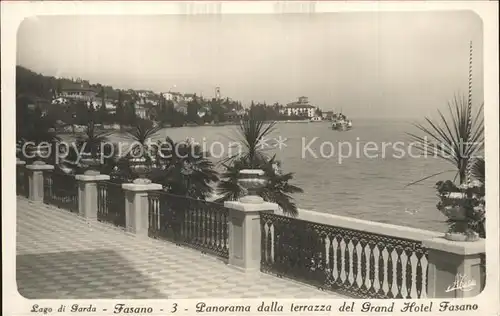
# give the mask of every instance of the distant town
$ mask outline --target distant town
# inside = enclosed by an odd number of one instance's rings
[[[68,125],[83,125],[87,111],[95,111],[100,123],[114,126],[132,125],[138,120],[146,120],[156,124],[161,123],[167,126],[175,127],[189,125],[228,124],[237,123],[246,116],[251,108],[261,119],[277,121],[304,120],[315,121],[330,120],[334,114],[333,111],[322,111],[319,107],[312,105],[307,96],[300,96],[295,101],[285,105],[277,103],[270,104],[253,102],[245,107],[241,102],[222,95],[220,86],[214,89],[214,95],[210,97],[199,95],[195,93],[171,91],[157,92],[145,90],[122,90],[100,84],[92,84],[88,81],[79,78],[75,79],[58,78],[41,75],[21,66],[17,66],[17,89],[16,93],[18,105],[38,110],[50,117],[62,127],[69,129]]]

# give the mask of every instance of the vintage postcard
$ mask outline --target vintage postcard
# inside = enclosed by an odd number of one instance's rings
[[[499,315],[499,209],[498,3],[493,1],[427,2],[143,2],[44,2],[2,2],[2,158],[3,315],[36,315],[394,315],[416,313],[435,315]]]

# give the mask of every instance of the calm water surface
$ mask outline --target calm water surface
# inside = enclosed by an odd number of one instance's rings
[[[354,128],[346,132],[337,132],[330,129],[328,123],[278,123],[273,136],[286,138],[286,147],[268,151],[276,154],[281,161],[283,170],[287,172],[295,172],[294,183],[304,189],[304,193],[294,195],[299,208],[381,222],[439,231],[445,231],[445,218],[436,208],[437,198],[433,186],[440,178],[432,178],[417,185],[405,187],[408,183],[443,170],[452,169],[444,161],[431,157],[412,158],[407,155],[401,158],[401,152],[393,149],[392,144],[399,142],[409,143],[409,137],[404,133],[416,130],[409,121],[354,120]],[[213,142],[225,143],[226,154],[229,141],[237,137],[236,126],[218,126],[195,127],[170,128],[162,130],[156,138],[170,137],[176,141],[181,141],[190,137],[201,143],[205,142],[208,149]],[[350,142],[353,154],[339,163],[338,142]],[[374,142],[370,148],[378,146],[378,149],[369,149],[368,155],[373,156],[378,154],[378,159],[363,155],[363,146],[368,142]],[[310,147],[317,157],[306,151],[303,156],[303,147],[316,138]],[[343,145],[343,155],[348,156],[348,145]],[[219,155],[221,151],[220,146],[215,146],[214,155]],[[382,143],[386,144],[385,154],[382,153]],[[447,178],[453,177],[452,173],[441,176]],[[334,152],[332,156],[330,143],[334,145]],[[399,143],[399,149],[408,148]],[[356,153],[356,145],[360,148],[358,156]],[[324,157],[319,153],[322,145]],[[418,154],[417,150],[413,149],[414,155]]]

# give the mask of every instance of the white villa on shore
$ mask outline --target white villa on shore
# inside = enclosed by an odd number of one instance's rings
[[[303,96],[298,98],[298,101],[287,104],[287,106],[281,109],[280,110],[280,114],[283,114],[289,116],[302,116],[306,117],[311,118],[315,116],[316,108],[310,104],[307,97]]]

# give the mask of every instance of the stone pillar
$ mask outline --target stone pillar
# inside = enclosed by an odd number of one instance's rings
[[[30,200],[34,202],[43,202],[44,192],[44,183],[43,172],[49,170],[54,170],[54,165],[49,165],[44,162],[40,161],[34,161],[32,165],[27,165],[26,168],[28,173],[29,181],[29,193],[28,195]]]
[[[484,272],[481,266],[481,257],[485,252],[485,240],[481,239],[473,242],[455,241],[451,241],[440,237],[423,241],[423,247],[428,249],[428,288],[427,298],[459,298],[470,297],[478,295],[484,286],[485,278]]]
[[[255,203],[244,203],[240,201],[228,201],[224,203],[225,207],[229,208],[229,257],[228,264],[245,272],[255,272],[260,271],[261,253],[261,238],[260,211],[274,212],[278,210],[278,205],[274,203],[264,202],[259,204]]]
[[[78,193],[79,215],[87,219],[92,220],[97,220],[98,201],[97,182],[100,181],[105,181],[110,179],[110,175],[92,174],[82,174],[74,176],[78,184]]]
[[[147,236],[149,227],[148,214],[149,210],[148,191],[161,190],[163,185],[152,183],[146,184],[126,183],[122,184],[122,188],[125,192],[126,230],[140,236]]]

